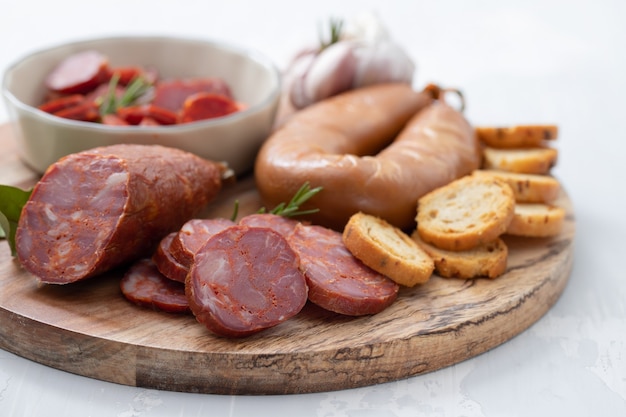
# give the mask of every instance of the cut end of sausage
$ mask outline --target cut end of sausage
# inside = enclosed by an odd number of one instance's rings
[[[23,209],[16,235],[18,258],[23,267],[46,283],[67,283],[91,276],[96,272],[101,255],[112,237],[127,200],[129,175],[121,161],[114,158],[91,158],[76,154],[64,159],[50,169],[34,189],[30,199]],[[83,170],[77,171],[75,166],[84,166]]]
[[[305,306],[308,290],[304,276],[300,270],[298,256],[291,248],[285,238],[271,229],[238,225],[228,228],[212,236],[195,255],[195,259],[186,281],[186,290],[191,309],[197,320],[214,333],[228,337],[241,337],[248,336],[277,325],[296,315]]]

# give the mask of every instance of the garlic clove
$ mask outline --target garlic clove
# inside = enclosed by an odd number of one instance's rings
[[[373,43],[360,45],[354,52],[356,64],[352,88],[356,88],[378,83],[393,82],[412,83],[413,77],[415,70],[415,64],[402,48],[396,43],[389,41],[381,41]]]
[[[291,91],[291,96],[292,104],[297,108],[303,108],[318,101],[348,90],[352,87],[356,65],[356,61],[353,52],[354,44],[351,42],[344,41],[333,44],[328,47],[318,54],[304,75],[293,84]]]

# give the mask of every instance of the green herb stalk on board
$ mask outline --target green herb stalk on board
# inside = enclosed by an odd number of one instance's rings
[[[269,213],[285,217],[292,217],[315,213],[319,211],[319,209],[300,210],[300,206],[322,190],[322,187],[310,188],[310,184],[306,181],[294,195],[291,200],[287,203],[284,202],[279,204],[273,209]],[[238,213],[239,203],[236,199],[235,204],[234,211],[231,217],[232,222],[236,220]],[[260,214],[268,213],[267,209],[263,207],[256,212]]]
[[[16,256],[15,234],[22,209],[30,197],[32,189],[27,191],[14,187],[6,185],[0,185],[0,219],[1,237],[6,238],[11,249],[12,256]]]

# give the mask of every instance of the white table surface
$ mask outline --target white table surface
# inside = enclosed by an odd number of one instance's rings
[[[416,81],[419,86],[431,81],[463,89],[468,101],[467,116],[475,124],[558,123],[561,134],[557,144],[561,156],[554,173],[561,180],[574,203],[577,226],[574,269],[564,293],[552,309],[525,332],[487,353],[442,370],[395,382],[358,389],[303,395],[275,396],[226,396],[177,393],[116,385],[55,370],[0,350],[0,416],[106,416],[129,417],[184,416],[467,416],[626,416],[626,275],[624,266],[626,227],[626,192],[623,181],[626,171],[626,1],[603,1],[485,1],[327,1],[215,1],[109,0],[104,2],[0,0],[0,74],[22,54],[58,43],[88,37],[123,34],[167,34],[225,39],[261,50],[282,67],[298,48],[317,39],[317,24],[331,17],[349,18],[363,11],[376,11],[398,41],[402,43],[417,63]],[[0,106],[0,124],[9,121],[3,102]]]

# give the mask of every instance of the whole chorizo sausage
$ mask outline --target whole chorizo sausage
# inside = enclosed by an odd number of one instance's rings
[[[208,161],[185,151],[156,145],[112,145],[69,155],[52,164],[34,188],[28,202],[23,207],[16,231],[17,256],[22,266],[45,283],[65,284],[87,278],[141,257],[150,256],[161,239],[169,233],[176,231],[188,220],[200,212],[220,191],[225,168],[222,164]]]
[[[352,214],[360,211],[381,217],[398,227],[405,229],[413,227],[418,198],[429,191],[477,168],[480,162],[479,150],[473,129],[460,112],[440,101],[435,102],[431,91],[416,92],[407,84],[384,84],[354,90],[317,103],[297,113],[263,144],[255,164],[255,174],[258,190],[265,203],[269,205],[284,201],[308,180],[313,188],[320,186],[324,189],[301,208],[319,208],[318,212],[307,218],[314,223],[341,230]]]

